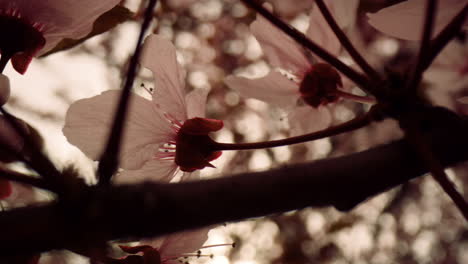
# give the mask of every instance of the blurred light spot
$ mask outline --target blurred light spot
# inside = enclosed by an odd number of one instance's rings
[[[271,167],[272,162],[265,150],[255,150],[254,153],[249,161],[249,169],[253,171],[265,170]]]
[[[436,238],[434,233],[429,231],[423,231],[418,235],[416,239],[412,245],[412,250],[416,257],[422,260],[429,260],[426,258],[430,257],[432,248]]]
[[[399,44],[397,40],[388,38],[381,38],[374,42],[374,47],[377,52],[378,53],[385,56],[391,56],[395,55],[399,48]]]
[[[203,23],[199,25],[197,29],[197,35],[203,38],[210,38],[214,36],[216,30],[213,24]]]
[[[272,151],[274,155],[275,160],[282,163],[289,161],[291,157],[291,151],[288,146],[281,146],[283,147],[272,148]],[[280,137],[283,138],[285,137]]]
[[[241,249],[240,251],[240,255],[242,259],[245,259],[250,260],[255,258],[256,253],[256,249],[253,245],[249,243],[250,244],[244,244]],[[253,264],[256,262],[252,261],[235,261],[234,264]]]
[[[246,103],[247,106],[253,110],[261,112],[266,111],[267,111],[268,107],[268,104],[262,101],[255,99],[246,99],[245,103]]]
[[[248,12],[248,10],[245,6],[245,5],[240,3],[236,3],[232,6],[231,11],[231,15],[236,18],[238,18],[246,16]]]
[[[309,20],[310,20],[308,15],[302,13],[291,21],[291,25],[298,30],[303,33],[305,33],[309,26]]]
[[[235,106],[239,104],[240,98],[238,94],[234,92],[230,91],[226,93],[224,100],[226,103],[226,104],[230,106]]]
[[[412,202],[411,204],[407,204],[407,205],[404,210],[404,212],[401,218],[401,224],[403,228],[404,231],[409,234],[412,235],[416,234],[419,230],[421,225],[420,220],[419,208],[417,208]]]
[[[396,244],[396,237],[394,232],[393,231],[385,230],[380,233],[377,239],[377,243],[379,248],[382,249],[392,249]]]
[[[378,220],[380,225],[385,229],[395,228],[396,223],[395,219],[393,215],[388,213],[385,213],[381,215]]]
[[[325,138],[321,139],[313,141],[311,145],[313,146],[313,151],[312,155],[313,159],[318,159],[326,157],[331,151],[332,147],[330,140],[328,138]]]
[[[468,263],[468,242],[463,242],[465,243],[460,243],[457,250],[457,257],[458,263]]]
[[[161,26],[158,31],[158,35],[159,35],[165,38],[165,39],[172,40],[174,35],[174,31],[173,31],[172,27],[168,26]],[[135,30],[135,32],[139,32],[137,31]]]
[[[199,71],[194,71],[189,74],[188,81],[193,87],[198,88],[205,88],[209,85],[208,80],[206,73]]]
[[[245,113],[243,118],[239,120],[236,121],[235,126],[238,132],[242,133],[245,137],[247,142],[251,142],[260,140],[264,137],[265,133],[263,120],[257,115],[250,112],[251,113]]]
[[[442,219],[442,213],[440,209],[440,207],[435,207],[431,206],[431,208],[427,208],[429,209],[423,211],[421,216],[422,224],[427,227],[430,227],[439,225]]]
[[[335,109],[334,114],[335,118],[341,122],[344,122],[349,120],[353,118],[356,115],[351,110],[346,107],[342,105],[337,105]]]
[[[192,48],[193,49],[199,47],[199,43],[197,38],[191,33],[187,32],[181,32],[176,36],[175,43],[176,47],[186,49]]]
[[[242,222],[230,224],[227,225],[226,229],[230,230],[233,233],[239,236],[243,239],[247,239],[252,236],[251,235],[253,231],[255,225],[255,221],[244,221]]]
[[[313,212],[308,213],[306,217],[306,226],[308,233],[312,236],[323,231],[325,226],[325,219],[323,215],[321,213],[312,211]]]
[[[252,237],[252,245],[259,250],[269,250],[273,245],[273,239],[277,234],[279,231],[278,226],[274,223],[270,221],[266,221],[259,224],[255,231],[255,235],[253,236]]]
[[[352,258],[357,258],[370,250],[374,247],[374,243],[372,235],[368,225],[361,223],[356,224],[350,228],[342,231],[338,235],[336,241],[338,245],[342,248],[343,252],[347,257]]]
[[[225,256],[214,256],[214,258],[208,263],[213,264],[230,264],[230,263],[229,259]]]
[[[194,17],[202,21],[210,21],[218,19],[220,16],[222,11],[223,5],[220,1],[212,0],[207,0],[203,1],[199,1],[192,5],[190,9],[191,12]]]
[[[244,48],[244,43],[240,40],[228,40],[223,43],[224,48],[224,52],[231,55],[239,55],[242,53],[243,53],[245,46]]]

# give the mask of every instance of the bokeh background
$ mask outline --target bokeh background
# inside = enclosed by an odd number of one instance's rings
[[[430,177],[425,176],[373,198],[347,213],[341,213],[333,208],[307,209],[235,223],[227,223],[212,230],[207,245],[236,242],[236,248],[220,247],[202,251],[214,257],[189,260],[190,263],[234,264],[371,263],[468,263],[468,232],[466,224],[448,198]],[[237,0],[166,0],[159,1],[152,27],[153,31],[173,41],[177,48],[180,61],[187,71],[186,89],[210,89],[207,117],[224,120],[225,127],[213,136],[220,142],[250,142],[277,139],[289,136],[290,132],[286,118],[288,113],[258,100],[243,98],[224,84],[222,79],[231,74],[255,77],[266,75],[271,68],[264,58],[260,46],[248,30],[256,15]],[[135,13],[134,17],[106,33],[95,37],[72,49],[34,60],[24,77],[8,67],[5,73],[10,78],[12,95],[7,107],[11,112],[33,125],[44,136],[46,153],[61,167],[75,163],[89,182],[93,182],[96,164],[67,142],[61,131],[68,106],[78,99],[94,96],[105,90],[121,88],[129,57],[135,45],[145,1],[129,0],[121,3]],[[227,177],[232,174],[248,171],[264,170],[288,164],[344,155],[369,148],[402,137],[396,123],[388,120],[351,133],[304,144],[265,150],[225,152],[222,157],[214,162],[217,168],[202,170],[202,177]],[[366,14],[401,1],[361,0],[357,23],[347,34],[368,60],[380,70],[388,68],[397,69],[406,63],[417,47],[415,43],[393,39],[377,32],[367,24]],[[447,67],[446,60],[463,59],[468,62],[465,35],[461,34],[453,44],[459,54],[443,54],[426,75],[425,90],[435,103],[446,106],[462,114],[466,113],[464,97],[467,92],[466,72]],[[303,32],[307,29],[312,0],[270,0],[277,15]],[[342,101],[333,107],[334,123],[338,124],[366,111],[368,106]],[[86,259],[67,252],[52,252],[43,256],[40,263],[89,263]],[[468,171],[465,163],[447,170],[461,192],[468,189]],[[18,199],[29,190],[22,186],[16,186],[11,202],[4,201],[3,206],[23,206],[29,199]],[[141,83],[152,88],[151,72],[142,70],[134,86],[135,92],[142,93]],[[34,200],[45,200],[53,198],[48,193],[33,191]],[[341,60],[352,63],[345,53]]]

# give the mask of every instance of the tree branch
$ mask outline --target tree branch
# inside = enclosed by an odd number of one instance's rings
[[[406,140],[400,140],[389,144],[346,156],[283,167],[263,172],[247,173],[235,176],[201,181],[173,184],[146,183],[133,185],[91,187],[74,201],[67,200],[61,202],[16,209],[0,213],[0,224],[3,228],[0,238],[0,256],[22,255],[63,248],[82,251],[112,239],[152,237],[182,230],[276,213],[307,207],[333,206],[341,210],[349,210],[358,204],[375,195],[422,175],[428,171]],[[431,140],[433,152],[445,167],[468,159],[468,140],[465,136],[468,130],[468,121],[462,120],[454,114],[442,108],[429,108],[428,112],[421,116],[428,116],[427,120],[420,120],[421,128]]]

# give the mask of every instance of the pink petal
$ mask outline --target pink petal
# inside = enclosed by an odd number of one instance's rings
[[[155,79],[155,87],[153,95],[153,103],[163,111],[170,114],[179,121],[187,119],[186,107],[184,99],[185,95],[183,77],[183,71],[178,63],[176,59],[176,51],[174,45],[169,41],[157,35],[151,35],[146,38],[144,45],[144,53],[142,57],[141,64],[152,71]]]
[[[119,91],[114,90],[105,92],[100,95],[90,98],[80,100],[71,105],[67,113],[63,132],[69,142],[75,145],[93,160],[98,160],[101,155],[108,136],[109,130],[112,125],[114,112],[120,95]],[[160,144],[164,142],[172,136],[172,131],[167,120],[165,120],[151,102],[139,96],[133,94],[131,98],[126,125],[121,153],[121,167],[127,169],[136,169],[142,166],[147,160],[151,159],[158,150]]]
[[[426,0],[409,0],[383,9],[373,14],[368,14],[370,24],[378,30],[388,35],[398,38],[409,40],[418,40],[421,38],[424,21]],[[440,0],[438,4],[435,27],[433,31],[433,36],[436,36],[450,21],[468,2],[465,0]],[[465,22],[465,29],[467,24]]]
[[[197,251],[206,241],[208,237],[208,232],[211,228],[204,228],[200,229],[182,232],[170,235],[161,239],[156,240],[151,243],[153,247],[158,248],[163,258],[169,256],[177,256],[184,253],[193,253]],[[168,263],[177,263],[176,261]]]
[[[296,107],[291,113],[290,113],[288,117],[291,128],[291,133],[294,135],[300,135],[314,132],[322,130],[327,128],[331,125],[332,119],[331,113],[327,107],[313,108],[309,106]]]
[[[47,43],[39,55],[45,53],[56,45],[62,38],[80,38],[86,36],[92,29],[94,21],[102,14],[118,4],[121,0],[102,0],[98,1],[90,0],[83,0],[79,1],[73,0],[37,0],[33,1],[19,0],[1,0],[0,7],[5,8],[16,8],[20,13],[22,17],[26,18],[33,23],[38,23],[43,26],[43,32]]]
[[[206,104],[208,91],[207,89],[195,89],[185,96],[185,102],[186,100],[188,118],[201,117],[205,117],[206,108]]]
[[[334,55],[338,54],[341,48],[341,44],[331,29],[317,6],[315,4],[310,16],[309,27],[306,34],[310,39]],[[328,0],[324,2],[327,5],[328,9],[336,21],[339,26],[343,29],[352,25],[355,21],[359,0],[336,1]]]
[[[299,89],[298,84],[276,71],[270,71],[270,73],[264,77],[256,79],[250,79],[242,77],[229,76],[225,79],[225,83],[231,88],[236,90],[243,96],[249,98],[253,98],[282,107],[294,105],[299,97]]]
[[[310,66],[309,59],[305,56],[303,48],[299,46],[296,42],[265,19],[262,16],[258,15],[256,20],[251,24],[250,28],[252,33],[260,44],[265,55],[271,65],[287,70],[291,71],[296,74],[300,74],[307,70]]]
[[[127,183],[132,183],[148,181],[153,181],[170,182],[175,175],[177,170],[176,164],[171,160],[164,160],[150,159],[140,168],[136,170],[125,170],[115,176],[115,182],[120,184]]]

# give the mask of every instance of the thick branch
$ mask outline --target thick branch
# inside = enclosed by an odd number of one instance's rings
[[[401,140],[396,142],[347,156],[284,167],[264,172],[248,173],[235,176],[209,180],[176,184],[165,184],[147,183],[136,185],[114,186],[104,186],[93,188],[74,202],[66,201],[59,203],[11,210],[0,214],[0,224],[3,228],[0,238],[0,255],[24,254],[55,249],[67,248],[81,251],[107,240],[132,237],[139,238],[161,235],[186,229],[255,217],[307,207],[333,206],[342,210],[349,210],[366,199],[426,173],[425,167],[405,140]],[[430,137],[434,153],[444,166],[450,165],[468,159],[468,140],[465,136],[468,130],[468,122],[462,121],[450,112],[440,108],[432,108],[422,117],[427,116],[429,120],[419,120],[421,128]]]

